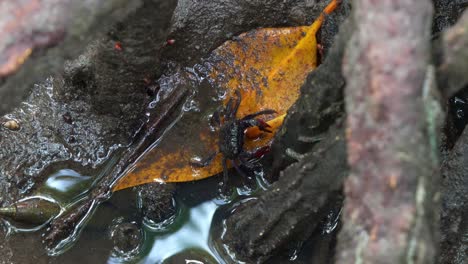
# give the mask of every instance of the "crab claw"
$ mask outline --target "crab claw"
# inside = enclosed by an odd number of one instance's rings
[[[256,125],[260,130],[268,133],[272,133],[272,131],[267,128],[271,128],[271,127],[268,123],[261,119],[255,119]]]
[[[271,147],[269,146],[264,146],[257,149],[251,154],[251,158],[259,159],[259,158],[263,157],[263,156],[271,151]]]

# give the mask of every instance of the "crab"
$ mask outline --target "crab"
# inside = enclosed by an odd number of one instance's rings
[[[225,187],[228,179],[228,160],[241,175],[245,176],[245,173],[240,169],[240,165],[250,168],[254,167],[250,160],[259,158],[269,151],[269,146],[262,147],[253,152],[249,152],[244,149],[245,132],[247,128],[257,126],[261,132],[272,133],[270,125],[263,120],[256,117],[263,115],[276,114],[276,110],[267,109],[247,115],[240,119],[236,119],[236,115],[242,98],[240,93],[237,89],[235,92],[237,98],[230,98],[223,110],[214,112],[212,119],[213,125],[219,128],[218,150],[211,154],[205,159],[195,161],[191,161],[191,165],[198,167],[204,167],[209,165],[214,159],[219,152],[223,155],[222,163],[223,169],[223,184]]]

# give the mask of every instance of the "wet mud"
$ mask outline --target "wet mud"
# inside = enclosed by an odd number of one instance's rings
[[[19,125],[19,129],[11,130],[2,125],[0,129],[0,184],[1,196],[0,203],[4,206],[28,195],[32,195],[45,180],[47,176],[63,168],[74,169],[84,175],[99,176],[99,172],[110,162],[110,158],[131,142],[133,136],[142,125],[144,120],[143,114],[150,97],[147,92],[146,83],[157,73],[159,68],[158,51],[165,42],[172,12],[175,6],[175,1],[147,1],[142,7],[127,17],[127,24],[120,24],[114,27],[109,36],[100,38],[87,47],[85,52],[73,60],[67,62],[61,74],[53,76],[46,81],[35,85],[27,100],[8,114],[0,118],[2,124],[14,119]],[[15,256],[2,259],[2,262],[29,263],[37,258],[46,263],[44,247],[38,238],[34,239],[31,234],[13,236],[1,245],[1,250],[6,250],[4,256]],[[18,243],[28,248],[35,248],[33,256],[23,255],[21,247],[13,247]],[[168,13],[154,17],[152,10],[163,9]],[[115,50],[116,41],[122,42],[122,50]],[[5,225],[1,231],[3,240],[8,229]]]

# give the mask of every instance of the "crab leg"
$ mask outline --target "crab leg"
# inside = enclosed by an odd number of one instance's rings
[[[266,153],[270,152],[271,149],[270,146],[266,146],[258,148],[254,151],[250,152],[244,151],[240,156],[241,161],[244,161],[249,162],[249,160],[254,159],[258,159],[265,155]]]
[[[244,153],[248,155],[243,155],[239,156],[239,161],[240,159],[241,164],[249,169],[254,169],[255,167],[255,166],[250,160],[249,162],[250,153],[246,153],[248,152]]]
[[[210,124],[218,127],[221,125],[221,118],[220,113],[219,111],[215,111],[212,115],[210,119]]]
[[[251,120],[247,120],[243,121],[245,125],[245,128],[257,126],[255,127],[258,127],[260,131],[266,132],[268,133],[272,133],[272,131],[267,128],[271,128],[271,126],[267,123],[261,119],[249,119]]]
[[[223,184],[224,188],[226,188],[228,181],[228,173],[227,158],[224,157],[222,161],[223,169]]]
[[[277,112],[275,110],[271,109],[266,109],[255,113],[244,116],[241,120],[249,120],[254,118],[260,115],[276,114]]]
[[[232,161],[233,166],[236,170],[242,177],[247,178],[248,176],[246,174],[239,166],[235,161]],[[245,164],[242,161],[240,162],[243,164]]]
[[[237,97],[235,100],[231,97],[226,106],[225,113],[226,119],[231,120],[235,119],[235,117],[241,102],[241,94],[239,90],[236,90],[235,93]]]

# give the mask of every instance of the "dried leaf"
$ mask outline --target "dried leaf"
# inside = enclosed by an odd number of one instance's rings
[[[206,77],[211,85],[226,89],[225,105],[237,90],[241,92],[242,100],[237,114],[237,118],[265,109],[273,109],[278,112],[278,117],[266,122],[272,126],[274,132],[282,124],[285,114],[298,97],[300,88],[308,73],[317,67],[317,45],[315,36],[323,21],[323,13],[312,25],[299,27],[277,28],[266,28],[255,30],[242,34],[234,40],[226,42],[214,51],[203,64],[207,69],[208,73]],[[164,139],[161,144],[146,152],[128,171],[127,175],[120,180],[114,188],[115,191],[151,182],[183,182],[197,180],[212,176],[222,172],[222,155],[218,154],[208,166],[200,168],[191,165],[191,160],[197,156],[206,157],[217,148],[218,137],[210,132],[209,125],[201,123],[196,126],[187,125],[171,130],[171,134],[181,134],[172,136],[179,140]],[[253,150],[259,147],[270,145],[274,134],[260,132],[258,128],[254,127],[247,130],[246,134],[247,138],[244,146],[245,150]],[[323,12],[329,14],[336,8],[338,1],[332,0]]]

